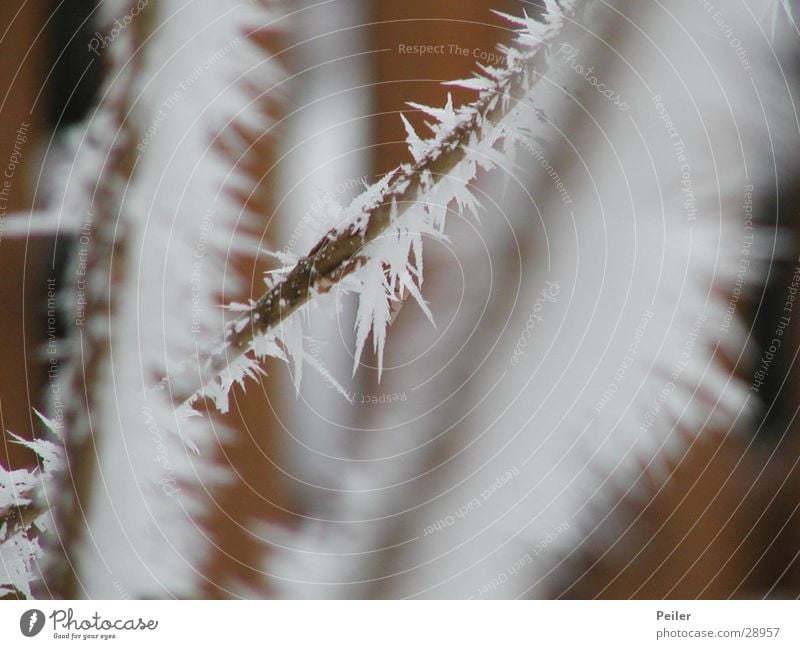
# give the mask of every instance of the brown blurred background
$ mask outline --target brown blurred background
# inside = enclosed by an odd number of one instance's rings
[[[800,597],[797,555],[800,551],[800,473],[797,468],[800,446],[794,417],[800,385],[791,352],[779,374],[788,378],[773,416],[793,422],[779,439],[723,439],[712,431],[691,449],[647,505],[626,501],[617,509],[625,530],[613,548],[600,553],[588,538],[580,556],[571,558],[572,576],[550,587],[552,597],[589,598],[655,598]],[[76,121],[90,105],[100,74],[99,63],[84,50],[91,27],[86,21],[91,3],[60,3],[34,0],[0,5],[0,76],[3,90],[0,151],[10,151],[21,123],[28,123],[31,136],[23,149],[23,163],[14,178],[8,211],[31,209],[41,152],[54,131]],[[260,547],[243,522],[253,516],[292,527],[293,502],[275,465],[263,460],[280,454],[277,435],[265,436],[254,432],[278,428],[271,405],[260,390],[237,391],[228,422],[238,433],[219,459],[236,467],[240,479],[221,493],[207,525],[220,550],[206,572],[213,584],[223,575],[236,575],[244,584],[256,580]],[[35,429],[31,409],[40,403],[45,376],[38,352],[45,340],[45,279],[58,272],[58,247],[52,239],[3,237],[0,241],[2,322],[0,329],[0,413],[3,429],[31,438]],[[385,172],[407,158],[405,134],[398,116],[409,99],[429,105],[443,105],[447,92],[438,82],[470,75],[473,59],[457,56],[426,57],[422,66],[418,58],[400,55],[394,49],[371,56],[375,116],[370,122],[373,173]],[[519,2],[482,0],[473,2],[408,0],[402,3],[370,2],[369,40],[376,51],[384,42],[422,43],[448,41],[489,51],[508,36],[508,28],[487,9],[519,12]],[[0,461],[13,467],[29,464],[33,458],[17,446],[5,443]],[[799,348],[800,335],[794,322],[792,350]],[[266,204],[258,207],[268,223],[272,208]],[[250,269],[253,291],[257,291],[257,269]],[[211,586],[204,595],[214,597],[223,594]],[[455,90],[456,105],[468,98]],[[265,165],[274,153],[262,151]],[[422,121],[410,117],[419,129]]]

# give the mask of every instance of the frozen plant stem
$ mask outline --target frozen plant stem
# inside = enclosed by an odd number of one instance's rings
[[[421,150],[414,163],[400,166],[381,180],[377,192],[357,214],[350,214],[349,223],[341,228],[333,228],[279,281],[256,301],[245,318],[230,324],[221,350],[210,355],[206,366],[212,375],[218,375],[235,360],[250,350],[256,337],[267,333],[317,294],[326,292],[366,262],[365,248],[382,234],[411,207],[421,202],[475,150],[483,138],[499,132],[513,138],[512,129],[505,130],[505,123],[513,112],[525,109],[518,104],[535,84],[537,68],[544,68],[549,51],[549,43],[560,31],[567,13],[572,13],[577,2],[548,0],[542,22],[529,18],[504,17],[523,27],[516,38],[521,48],[503,48],[508,65],[499,69],[481,66],[486,75],[449,83],[479,91],[478,100],[454,112],[451,105],[443,110],[415,106],[442,121],[432,140],[420,141],[407,123],[412,152]]]

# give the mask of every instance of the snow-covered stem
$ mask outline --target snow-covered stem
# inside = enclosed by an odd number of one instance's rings
[[[45,213],[18,216],[8,231],[16,235],[63,234],[75,236],[59,306],[76,317],[59,353],[64,370],[53,375],[63,407],[49,404],[53,419],[64,432],[66,466],[46,508],[55,512],[57,532],[46,551],[26,552],[24,534],[8,535],[11,519],[0,530],[0,552],[15,556],[15,583],[28,584],[29,555],[44,559],[48,593],[57,597],[118,596],[117,582],[142,597],[195,592],[210,545],[197,529],[204,513],[198,486],[221,481],[223,473],[210,463],[189,458],[188,449],[206,448],[218,438],[212,421],[196,417],[185,419],[168,393],[143,390],[153,377],[166,374],[172,358],[189,358],[196,347],[194,333],[208,338],[219,327],[217,304],[241,289],[238,274],[227,270],[231,254],[244,258],[256,252],[250,218],[257,210],[253,195],[260,182],[253,158],[273,123],[283,76],[268,38],[284,15],[277,0],[196,0],[188,5],[172,0],[160,0],[142,8],[133,0],[106,0],[98,10],[98,28],[107,31],[121,15],[135,17],[104,52],[105,75],[98,105],[80,126],[65,134],[53,165]],[[0,483],[14,486],[24,474],[7,471]],[[0,517],[8,508],[28,505],[15,497],[0,506]],[[141,570],[133,562],[144,553],[155,557]],[[156,263],[138,264],[144,249]],[[122,522],[116,514],[121,506],[131,510]],[[192,260],[190,279],[186,277],[187,260]],[[159,431],[175,433],[174,442]],[[155,445],[156,463],[148,461]],[[162,538],[171,552],[161,551]]]
[[[420,140],[406,121],[410,147],[415,157],[415,163],[402,165],[389,173],[354,201],[344,224],[331,228],[283,277],[256,300],[246,317],[230,324],[225,337],[225,344],[200,362],[203,377],[218,375],[244,354],[253,349],[254,340],[272,330],[315,296],[327,292],[367,261],[366,247],[383,234],[412,207],[421,203],[462,163],[468,160],[486,137],[513,136],[513,129],[504,130],[508,118],[537,81],[537,70],[545,67],[550,44],[581,2],[574,0],[546,0],[546,10],[540,20],[502,15],[523,28],[517,33],[516,48],[499,46],[506,56],[506,68],[481,67],[486,75],[447,84],[479,91],[478,100],[454,111],[450,102],[444,110],[409,104],[441,121],[432,140]]]
[[[281,14],[270,3],[241,0],[160,0],[147,6],[151,28],[137,55],[142,57],[125,114],[130,165],[106,169],[100,187],[109,193],[106,204],[116,217],[113,230],[125,238],[122,258],[113,248],[94,278],[114,309],[87,315],[85,330],[104,334],[101,361],[89,387],[91,422],[100,435],[90,437],[88,451],[80,455],[95,475],[86,498],[80,493],[82,537],[70,550],[80,582],[80,594],[102,598],[119,596],[118,584],[136,597],[190,596],[199,593],[207,582],[205,567],[217,550],[202,528],[210,514],[208,492],[221,486],[228,474],[212,457],[226,428],[208,417],[183,418],[168,393],[146,391],[153,377],[164,375],[176,359],[187,358],[222,325],[218,304],[241,289],[240,275],[231,269],[257,249],[251,235],[258,202],[250,199],[259,185],[257,171],[258,145],[267,141],[283,76],[269,48]],[[84,426],[70,432],[72,438],[89,430]],[[74,359],[81,351],[75,346],[68,350]]]
[[[64,409],[65,441],[67,464],[56,508],[59,547],[51,548],[47,573],[48,586],[55,595],[67,598],[77,597],[78,583],[71,557],[75,546],[84,533],[86,501],[94,480],[96,440],[91,418],[96,405],[97,392],[95,385],[97,374],[108,353],[108,326],[99,326],[100,322],[107,323],[113,312],[108,287],[114,283],[110,275],[112,260],[120,269],[124,256],[124,236],[117,224],[117,205],[133,168],[132,147],[134,136],[130,131],[129,114],[135,81],[141,66],[141,46],[147,35],[147,13],[143,12],[121,35],[108,51],[106,83],[102,90],[101,101],[88,122],[81,146],[84,164],[77,166],[66,192],[64,210],[89,219],[93,242],[90,254],[81,260],[77,252],[72,254],[71,267],[76,283],[84,277],[92,278],[85,291],[84,320],[94,326],[74,329],[66,341],[70,353],[67,384],[71,396]],[[136,6],[135,0],[122,0],[105,5],[100,22],[112,25],[115,17],[132,14]],[[68,299],[73,300],[78,293],[76,284]]]

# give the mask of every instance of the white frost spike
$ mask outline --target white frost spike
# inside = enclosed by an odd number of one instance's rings
[[[412,295],[428,319],[433,323],[433,316],[419,289],[423,282],[422,265],[422,235],[426,234],[441,238],[426,210],[417,208],[406,213],[403,224],[395,223],[392,229],[370,245],[365,252],[369,261],[356,272],[348,285],[360,296],[356,322],[356,349],[353,372],[356,372],[367,337],[372,332],[374,350],[377,356],[379,380],[383,369],[383,353],[387,329],[397,315],[398,307],[392,308],[393,303],[401,302],[407,294]]]
[[[400,114],[407,133],[407,142],[409,146],[409,150],[416,163],[421,160],[428,148],[424,141],[419,138],[413,127],[407,119],[404,114]]]
[[[424,113],[436,119],[439,123],[438,125],[429,125],[430,129],[439,136],[450,131],[458,125],[460,118],[453,108],[453,102],[451,93],[448,93],[448,99],[444,108],[436,108],[413,102],[407,102],[407,105]]]
[[[237,383],[244,389],[246,378],[256,379],[260,375],[266,374],[258,363],[245,355],[241,356],[231,362],[215,381],[204,390],[205,395],[213,400],[218,411],[224,414],[229,411],[229,394],[233,385]]]
[[[398,208],[396,198],[392,196],[392,201],[390,207],[390,214],[389,216],[391,226],[396,226],[398,215]]]
[[[300,311],[280,323],[277,330],[277,337],[283,346],[287,356],[291,361],[293,370],[292,376],[297,396],[299,394],[302,377],[304,355],[304,335]]]
[[[232,312],[250,312],[255,305],[255,301],[251,299],[248,304],[236,302],[232,302],[228,304],[221,307],[223,309]]]
[[[537,44],[546,36],[549,24],[540,22],[530,17],[523,10],[523,17],[516,16],[498,11],[493,12],[510,22],[524,28],[523,34],[524,34],[536,40],[532,41],[525,41],[530,46]],[[557,12],[561,12],[556,3],[548,2],[548,11],[545,16],[548,22],[552,22],[552,17]]]
[[[60,423],[47,417],[36,409],[33,409],[33,411],[46,427],[58,440],[62,440],[63,438],[61,430],[62,426]]]
[[[478,66],[486,75],[492,79],[496,80],[501,78],[506,74],[504,69],[478,63]]]
[[[29,441],[9,432],[8,434],[15,439],[17,443],[35,452],[41,461],[42,469],[46,475],[63,468],[63,447],[59,444],[47,440],[37,439]]]
[[[495,81],[484,77],[477,76],[472,78],[444,82],[443,85],[458,86],[467,89],[481,91],[492,90],[495,86]]]
[[[276,341],[275,335],[271,332],[263,335],[256,336],[249,348],[257,358],[262,359],[268,357],[273,357],[288,363],[287,357]]]
[[[388,323],[390,319],[389,296],[389,290],[382,262],[378,259],[370,259],[358,273],[361,284],[359,290],[359,303],[356,321],[356,350],[354,356],[353,376],[356,373],[366,340],[371,330],[373,337],[373,346],[378,358],[378,375],[379,381],[383,370],[382,359]]]
[[[359,231],[363,232],[367,225],[367,213],[383,202],[383,196],[389,188],[393,180],[399,172],[399,167],[382,176],[375,184],[366,188],[364,192],[354,198],[346,209],[340,222],[331,224],[335,232],[342,232],[349,226],[355,226]]]
[[[299,258],[298,256],[289,252],[276,250],[274,251],[265,249],[261,249],[262,253],[274,258],[278,260],[280,263],[289,268],[293,267],[298,262]],[[275,272],[274,270],[269,272]]]
[[[12,529],[7,521],[0,525],[0,596],[18,592],[32,599],[31,583],[38,578],[35,572],[36,563],[44,554],[37,536],[50,526],[50,516],[48,512],[37,516],[31,521]],[[22,469],[9,471],[0,465],[0,518],[22,507],[45,502],[44,491],[63,464],[63,446],[48,440],[39,439],[28,441],[9,433],[19,443],[34,451],[41,460],[40,466],[32,470]],[[59,439],[55,424],[37,412],[49,429]]]
[[[402,289],[408,291],[412,296],[420,307],[426,317],[435,328],[435,324],[433,316],[419,289],[411,276],[408,272],[403,272],[399,278]]]

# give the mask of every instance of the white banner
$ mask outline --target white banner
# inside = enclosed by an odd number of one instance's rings
[[[242,642],[268,647],[336,647],[382,649],[416,647],[501,647],[505,643],[531,647],[568,642],[570,646],[648,647],[653,646],[800,647],[800,603],[795,601],[665,602],[634,601],[630,602],[584,601],[436,602],[313,601],[307,602],[252,601],[232,602],[190,601],[132,601],[40,602],[4,602],[0,607],[0,636],[3,647],[80,646],[146,647],[189,646],[232,648]]]

